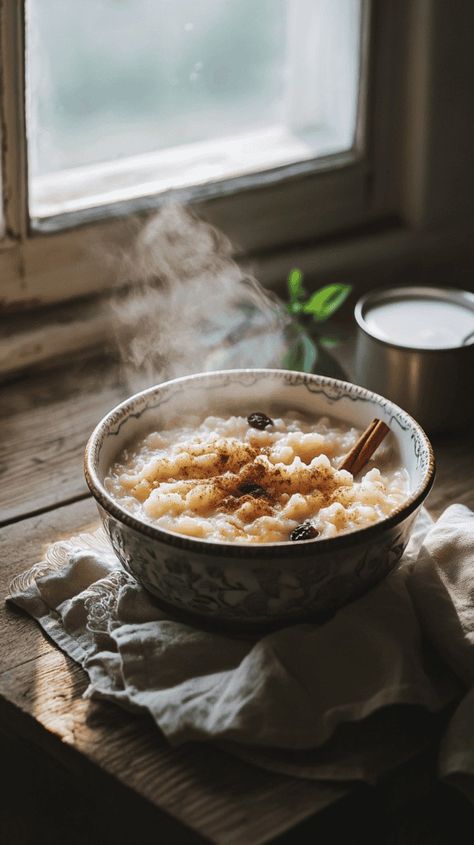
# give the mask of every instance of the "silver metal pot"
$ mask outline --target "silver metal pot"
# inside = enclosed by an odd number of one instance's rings
[[[474,413],[474,346],[472,333],[464,338],[459,346],[437,349],[403,345],[384,338],[367,325],[366,315],[374,306],[395,301],[424,298],[458,304],[474,312],[474,295],[465,291],[441,288],[417,287],[401,287],[373,291],[361,298],[355,308],[355,318],[358,325],[358,331],[355,360],[355,382],[385,396],[406,410],[429,432],[454,429],[473,425]]]

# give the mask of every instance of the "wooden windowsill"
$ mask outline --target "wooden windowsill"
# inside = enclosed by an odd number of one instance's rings
[[[420,232],[412,231],[391,218],[383,224],[334,237],[318,243],[310,242],[293,249],[253,255],[242,262],[264,286],[286,297],[285,282],[291,267],[299,267],[304,274],[306,287],[310,291],[323,284],[342,282],[354,285],[353,295],[345,307],[345,315],[350,321],[351,310],[358,297],[373,287],[406,284],[423,284],[472,289],[472,274],[473,258],[470,220],[447,229]],[[109,280],[111,285],[100,294],[22,310],[7,308],[2,312],[0,298],[0,381],[18,373],[49,365],[53,362],[72,361],[100,350],[104,351],[113,332],[113,321],[109,298],[113,280]]]

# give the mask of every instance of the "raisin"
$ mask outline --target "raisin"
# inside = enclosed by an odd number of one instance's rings
[[[249,494],[257,498],[260,497],[266,496],[267,494],[264,488],[257,484],[253,482],[244,482],[238,486],[238,490],[241,495]]]
[[[313,539],[319,536],[319,532],[309,521],[305,521],[305,522],[296,527],[290,534],[290,539],[293,541],[299,541]]]
[[[261,412],[254,412],[247,417],[248,424],[252,427],[261,430],[263,430],[269,426],[273,426],[274,424],[273,420],[265,414]]]

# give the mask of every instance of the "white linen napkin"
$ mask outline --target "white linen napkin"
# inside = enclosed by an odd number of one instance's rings
[[[474,679],[474,516],[467,508],[457,505],[449,507],[434,526],[425,511],[420,515],[401,566],[365,596],[349,604],[323,625],[301,624],[252,639],[211,633],[183,624],[157,608],[152,598],[122,569],[101,530],[53,545],[45,560],[12,582],[9,599],[32,615],[59,646],[85,668],[91,682],[84,696],[113,700],[124,707],[148,712],[171,743],[215,740],[259,765],[307,777],[376,779],[380,761],[380,732],[369,727],[378,722],[376,712],[388,705],[417,705],[434,712],[459,699]],[[464,697],[444,741],[441,758],[443,775],[474,776],[474,697]],[[421,636],[419,619],[426,634],[444,658],[434,668]],[[347,757],[347,743],[336,738],[347,736],[354,745]],[[321,755],[307,757],[323,746]],[[369,743],[364,753],[364,735]]]
[[[440,772],[442,776],[449,778],[474,802],[474,513],[463,505],[451,505],[441,516],[425,537],[416,563],[411,572],[408,584],[422,628],[446,663],[462,681],[468,690],[453,716],[441,746],[440,759]]]

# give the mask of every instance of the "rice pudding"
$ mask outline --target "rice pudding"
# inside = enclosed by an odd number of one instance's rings
[[[152,432],[121,454],[119,459],[110,469],[105,485],[109,493],[127,511],[143,521],[167,531],[217,542],[268,543],[331,537],[370,525],[390,515],[407,498],[409,481],[407,470],[400,467],[390,445],[391,437],[379,447],[365,471],[355,480],[350,472],[337,469],[360,435],[360,430],[324,417],[311,422],[295,412],[270,418],[265,413],[256,412],[247,416],[208,416],[203,420],[187,417],[185,425]]]

